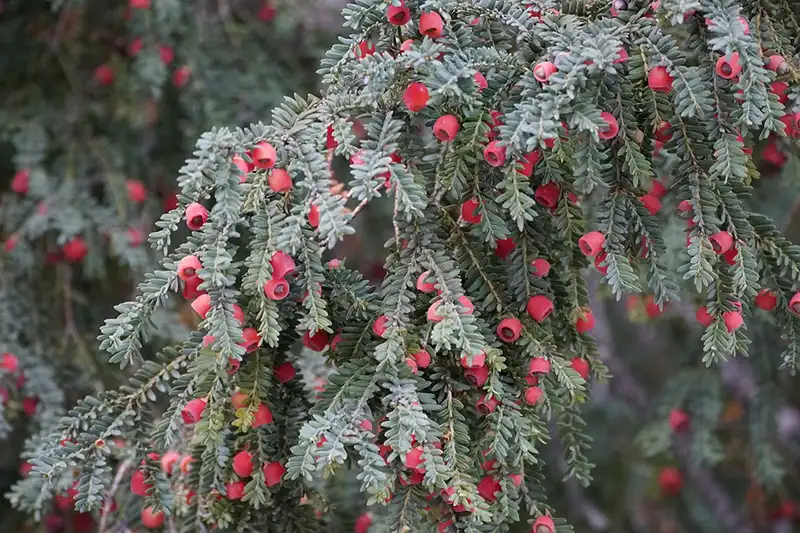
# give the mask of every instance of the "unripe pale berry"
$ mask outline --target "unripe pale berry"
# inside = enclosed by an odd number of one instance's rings
[[[710,236],[710,240],[712,244],[715,253],[719,255],[723,254],[732,248],[733,244],[734,244],[732,235],[726,231],[721,231]]]
[[[432,39],[442,36],[443,24],[442,18],[436,11],[423,13],[420,17],[419,22],[419,32],[427,36]]]
[[[148,196],[148,192],[144,184],[138,180],[130,179],[126,181],[126,186],[128,197],[132,203],[142,203],[146,201]]]
[[[402,5],[400,6],[394,6],[390,5],[387,10],[387,19],[389,23],[396,26],[400,26],[404,25],[409,22],[410,18],[410,9]]]
[[[755,305],[760,309],[764,310],[769,311],[773,310],[777,305],[777,296],[774,292],[766,288],[762,288],[758,293],[754,300]]]
[[[595,324],[595,319],[593,313],[591,309],[587,307],[582,307],[580,313],[575,324],[577,332],[580,334],[587,332],[594,328]]]
[[[477,198],[472,198],[463,203],[461,207],[461,216],[463,220],[469,223],[475,224],[480,222],[482,215],[478,211],[479,206],[479,202]]]
[[[156,511],[151,507],[145,507],[141,512],[140,518],[143,526],[152,529],[156,529],[163,526],[165,519],[164,511]]]
[[[741,72],[742,68],[740,62],[739,55],[736,51],[730,54],[719,58],[716,63],[715,68],[717,75],[724,79],[733,79]]]
[[[185,217],[187,227],[191,230],[195,231],[201,229],[207,220],[209,215],[208,210],[202,205],[196,202],[187,206]]]
[[[619,126],[615,117],[611,113],[603,111],[600,115],[606,124],[606,125],[598,129],[598,137],[602,140],[606,140],[614,138],[619,133]]]
[[[533,268],[532,275],[538,278],[542,278],[546,277],[549,273],[551,266],[549,262],[545,259],[541,258],[538,258],[533,260],[531,264]]]
[[[669,424],[672,430],[676,433],[680,433],[685,432],[689,428],[690,422],[689,417],[686,412],[681,409],[671,409],[669,416]]]
[[[409,110],[413,112],[419,112],[427,106],[429,99],[429,92],[427,87],[421,82],[412,82],[407,88],[404,93],[403,98],[404,103]]]
[[[280,462],[270,462],[265,465],[263,469],[263,473],[266,485],[269,487],[276,485],[281,482],[282,476],[285,474],[286,470]]]
[[[477,387],[483,387],[488,380],[489,374],[489,369],[485,366],[481,366],[476,368],[471,368],[465,369],[464,374],[467,381]]]
[[[476,408],[478,412],[484,415],[487,415],[493,412],[500,403],[496,396],[493,395],[492,397],[487,399],[487,395],[483,394],[479,399],[476,404]]]
[[[672,90],[673,80],[672,76],[668,72],[665,66],[656,66],[649,71],[648,76],[648,85],[653,91],[667,93]]]
[[[272,170],[268,179],[268,184],[271,190],[276,193],[284,193],[290,191],[292,188],[292,179],[286,169],[278,168]]]
[[[265,295],[271,300],[278,301],[285,299],[290,294],[290,288],[288,282],[283,278],[273,278],[265,283],[264,288]]]
[[[202,267],[200,260],[194,255],[190,255],[185,257],[177,264],[177,274],[180,279],[186,281],[197,276],[197,271],[201,269]]]
[[[273,370],[274,374],[279,383],[283,384],[287,383],[295,378],[297,372],[293,365],[288,361],[276,366]]]
[[[189,425],[197,423],[201,419],[203,411],[205,410],[207,403],[206,399],[198,398],[189,401],[182,409],[181,415],[185,424]]]
[[[585,256],[590,257],[596,256],[601,252],[605,239],[604,235],[598,231],[593,231],[581,236],[578,243],[581,251]]]
[[[519,339],[521,334],[522,326],[521,322],[516,317],[510,317],[502,320],[497,327],[497,335],[500,340],[507,343],[512,343]]]
[[[584,358],[576,357],[571,360],[570,365],[584,380],[587,380],[589,376],[589,364]]]
[[[524,398],[525,402],[529,405],[534,405],[540,400],[543,395],[543,392],[541,388],[537,386],[531,386],[526,389],[524,393]]]
[[[499,145],[499,141],[494,140],[490,142],[484,149],[483,154],[485,160],[491,167],[500,167],[505,163],[506,157],[506,148]]]
[[[526,306],[528,314],[537,322],[541,322],[547,318],[554,310],[554,304],[547,296],[541,295],[535,295],[530,298]]]
[[[534,198],[536,202],[545,207],[551,209],[555,208],[557,205],[561,190],[559,186],[551,181],[535,189]]]
[[[269,142],[262,141],[255,146],[251,152],[253,163],[257,168],[264,169],[268,169],[273,167],[277,159],[277,154],[275,149]]]
[[[444,142],[450,142],[454,140],[459,130],[460,126],[458,120],[454,115],[448,114],[439,117],[434,124],[433,129],[434,134],[439,141]]]
[[[303,344],[305,346],[313,351],[322,352],[329,342],[329,334],[322,330],[318,330],[315,334],[311,335],[307,330],[303,337]]]
[[[251,427],[256,428],[265,425],[271,424],[273,421],[273,416],[270,409],[267,405],[262,403],[258,407],[254,415],[253,421]]]
[[[245,450],[243,450],[234,455],[232,462],[233,471],[241,478],[248,478],[252,473],[253,469],[252,454]]]
[[[553,62],[547,61],[538,63],[533,70],[534,78],[538,81],[542,83],[546,82],[551,75],[557,71],[556,67]]]
[[[427,293],[431,293],[435,292],[435,284],[430,282],[426,281],[430,275],[430,271],[425,271],[419,275],[416,283],[416,287],[420,292]]]

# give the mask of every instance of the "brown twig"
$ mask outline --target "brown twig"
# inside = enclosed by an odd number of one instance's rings
[[[108,492],[107,492],[101,513],[100,523],[98,530],[99,533],[105,533],[109,514],[111,510],[112,501],[120,485],[123,478],[132,464],[132,460],[130,458],[123,461],[119,466]]]

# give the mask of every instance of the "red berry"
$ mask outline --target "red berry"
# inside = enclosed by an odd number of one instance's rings
[[[550,516],[539,516],[534,522],[532,528],[531,533],[555,533],[555,526],[553,521]]]
[[[273,167],[277,159],[277,154],[275,149],[269,142],[260,142],[252,149],[252,159],[255,167],[262,169],[268,169]]]
[[[488,399],[485,393],[479,399],[476,404],[476,410],[483,415],[487,415],[493,412],[500,404],[500,402],[495,395]]]
[[[672,430],[676,433],[681,433],[685,431],[689,428],[690,421],[689,417],[686,412],[680,409],[671,409],[669,416],[669,424]]]
[[[289,255],[282,251],[279,250],[274,252],[270,260],[270,266],[271,264],[273,278],[284,278],[296,269],[296,265],[293,259]]]
[[[258,14],[258,18],[263,22],[267,23],[273,20],[276,16],[277,10],[270,0],[267,0],[265,4],[261,7]]]
[[[240,392],[232,395],[231,400],[232,407],[237,410],[247,407],[248,401],[248,395]]]
[[[390,5],[387,10],[387,18],[390,24],[397,26],[402,26],[409,22],[410,18],[410,8],[402,6],[392,6]]]
[[[502,319],[497,328],[497,335],[500,340],[507,343],[512,343],[518,340],[521,334],[522,324],[517,318],[513,317]]]
[[[629,57],[628,51],[623,47],[620,47],[618,51],[617,57],[618,58],[614,60],[614,64],[624,63],[624,62],[628,61]]]
[[[23,169],[16,172],[12,179],[10,187],[11,191],[19,195],[24,195],[28,193],[30,180],[30,173],[27,169]]]
[[[605,239],[604,235],[598,231],[593,231],[584,235],[580,238],[578,243],[581,251],[586,257],[595,257],[601,252]]]
[[[457,301],[463,309],[460,313],[466,315],[471,315],[474,311],[474,306],[469,298],[465,296],[460,296]]]
[[[28,416],[33,416],[36,414],[38,403],[38,398],[34,397],[25,397],[22,401],[23,412]]]
[[[197,276],[194,277],[189,279],[184,282],[184,286],[182,292],[182,296],[187,300],[193,300],[206,292],[204,291],[200,291],[199,288],[203,281]]]
[[[576,357],[571,360],[570,365],[584,380],[587,380],[589,376],[589,364],[586,360],[579,357]]]
[[[296,370],[292,364],[288,361],[281,364],[274,368],[273,372],[275,376],[279,383],[283,384],[287,383],[295,378],[296,374]]]
[[[485,366],[482,366],[474,368],[468,368],[464,370],[464,375],[468,382],[472,384],[477,387],[483,387],[488,380],[489,374],[489,369]]]
[[[444,318],[438,314],[438,308],[441,304],[441,301],[436,301],[431,304],[428,309],[427,314],[427,320],[431,322],[439,322]]]
[[[426,271],[419,275],[416,283],[416,287],[420,292],[427,293],[431,293],[435,292],[435,284],[426,281],[430,275],[430,271]]]
[[[303,345],[313,351],[319,352],[323,351],[325,347],[329,344],[329,334],[322,330],[318,330],[314,335],[310,335],[310,332],[306,332],[303,337]]]
[[[243,311],[239,305],[233,303],[233,315],[234,319],[242,325],[246,322],[246,317]]]
[[[177,266],[177,274],[180,279],[185,281],[197,277],[197,271],[201,269],[202,267],[200,260],[194,255],[189,255],[180,260]]]
[[[479,92],[484,89],[488,88],[488,83],[486,79],[482,73],[476,72],[473,78],[475,82],[478,87]]]
[[[172,48],[168,46],[161,46],[159,50],[160,54],[160,58],[163,64],[167,65],[171,64],[174,59],[174,52]]]
[[[389,321],[389,317],[385,315],[381,315],[373,324],[372,329],[375,334],[382,339],[388,328]]]
[[[288,172],[285,169],[280,168],[276,169],[273,169],[268,179],[268,184],[271,190],[276,193],[284,193],[290,191],[292,188],[292,179]]]
[[[248,478],[252,473],[253,469],[252,454],[245,450],[243,450],[234,455],[232,462],[233,470],[240,478]]]
[[[494,494],[501,492],[501,486],[498,480],[491,476],[485,476],[476,486],[478,493],[488,502],[492,502],[496,501],[496,495]]]
[[[241,499],[244,495],[245,483],[242,481],[235,481],[235,482],[226,483],[225,487],[227,499],[232,501]]]
[[[133,9],[146,9],[150,8],[151,2],[151,0],[130,0],[129,2],[129,6]]]
[[[64,257],[68,262],[75,263],[81,262],[84,259],[88,252],[88,248],[82,237],[75,237],[62,246],[62,252]]]
[[[531,386],[526,389],[524,393],[524,398],[525,402],[529,405],[534,405],[540,400],[543,395],[543,392],[541,388],[537,386]]]
[[[539,187],[535,190],[534,197],[535,201],[546,208],[552,209],[557,206],[561,190],[557,184],[551,181]]]
[[[413,39],[407,39],[401,44],[400,49],[401,53],[404,52],[409,51],[414,43]]]
[[[284,299],[289,295],[290,291],[289,283],[284,278],[273,278],[265,283],[264,288],[265,295],[272,300],[279,301]]]
[[[696,312],[696,320],[707,329],[714,321],[714,317],[708,312],[707,306],[701,306]]]
[[[189,425],[197,423],[201,419],[203,411],[205,410],[207,403],[206,399],[197,398],[188,402],[181,411],[181,415],[185,424]]]
[[[165,518],[163,511],[154,511],[152,507],[147,507],[142,509],[140,518],[143,526],[152,529],[160,528],[164,524]]]
[[[546,82],[552,74],[556,72],[557,70],[556,66],[551,62],[549,61],[539,62],[533,69],[534,78],[538,81],[542,83]]]
[[[733,79],[741,72],[742,68],[739,58],[739,54],[735,51],[730,54],[719,58],[716,63],[715,70],[717,74],[724,79]]]
[[[775,54],[768,57],[767,68],[775,72],[779,75],[784,74],[788,68],[788,64],[783,56]]]
[[[671,91],[673,82],[673,78],[667,71],[666,67],[662,66],[656,66],[648,72],[648,85],[653,91],[667,93]]]
[[[773,139],[767,143],[762,153],[762,159],[775,167],[780,168],[784,166],[787,160],[786,154],[781,151]]]
[[[479,202],[477,198],[471,198],[462,204],[461,209],[461,215],[464,221],[473,224],[480,223],[482,216],[478,211],[479,206]]]
[[[266,485],[269,487],[276,485],[281,482],[282,476],[285,474],[286,470],[280,462],[269,462],[263,468],[263,473]]]
[[[658,476],[658,482],[662,492],[666,496],[675,496],[682,490],[683,482],[680,472],[674,467],[668,467],[661,470]]]
[[[185,217],[187,226],[189,229],[195,231],[201,229],[207,220],[209,215],[208,210],[202,205],[198,203],[193,203],[187,206]]]
[[[587,307],[581,308],[581,313],[577,319],[575,325],[577,332],[580,334],[587,332],[594,328],[595,324],[595,319],[593,313],[591,309]]]
[[[601,140],[608,140],[613,138],[619,133],[619,126],[615,117],[610,112],[602,112],[600,115],[606,124],[606,125],[598,129],[598,135]]]
[[[376,51],[375,45],[367,41],[363,41],[359,43],[354,51],[354,54],[357,59],[363,59],[368,56],[373,55]]]
[[[537,149],[525,155],[521,161],[518,163],[522,166],[518,167],[518,171],[523,175],[527,177],[531,177],[533,173],[535,167],[537,163],[541,156],[541,152]]]
[[[6,371],[10,374],[16,374],[19,369],[19,361],[17,357],[13,354],[7,352],[0,355],[0,368]]]
[[[715,253],[719,255],[723,254],[729,250],[730,250],[733,245],[733,237],[729,232],[725,231],[721,231],[710,236],[710,240],[712,244]]]
[[[547,296],[541,295],[535,295],[530,298],[526,306],[528,314],[537,322],[541,322],[547,318],[554,310],[554,304]]]
[[[460,359],[461,366],[465,368],[476,368],[481,367],[485,365],[485,354],[481,352],[472,356],[471,360],[466,356],[462,356]]]
[[[162,471],[168,475],[172,475],[175,466],[180,459],[180,454],[176,451],[170,451],[167,452],[162,456],[160,460]]]
[[[372,524],[372,518],[370,513],[362,513],[356,520],[354,526],[354,533],[367,533]]]
[[[682,200],[678,205],[678,210],[682,212],[690,212],[693,208],[691,202],[688,200]]]
[[[15,248],[19,241],[19,237],[17,234],[13,234],[8,237],[4,243],[4,250],[10,253]]]
[[[516,245],[515,241],[511,238],[504,239],[498,239],[496,247],[494,250],[495,255],[501,259],[505,259],[512,252]]]
[[[506,155],[506,148],[499,145],[499,141],[494,140],[490,142],[484,149],[483,154],[485,160],[491,167],[500,167],[505,163]]]
[[[723,313],[723,320],[729,333],[733,333],[735,331],[744,324],[744,320],[740,311],[728,311]]]
[[[201,294],[192,302],[191,307],[201,318],[205,319],[211,307],[211,302],[209,294]]]
[[[652,181],[650,187],[649,194],[658,200],[661,200],[665,196],[667,192],[667,188],[665,186],[660,180],[657,179]]]
[[[106,87],[111,85],[114,81],[115,74],[113,69],[108,65],[102,65],[97,67],[94,74],[95,80],[102,86]]]
[[[243,341],[241,345],[246,349],[246,353],[251,353],[257,349],[261,341],[261,337],[257,330],[253,328],[245,328],[242,332]]]
[[[774,292],[766,288],[762,288],[754,300],[755,305],[760,309],[764,310],[769,311],[773,310],[777,305],[777,296]]]
[[[542,278],[546,277],[549,273],[551,266],[549,262],[545,259],[541,258],[538,258],[533,260],[531,264],[534,270],[533,269],[532,275],[538,278]]]
[[[133,473],[130,484],[130,489],[133,494],[143,497],[147,495],[147,492],[153,485],[146,482],[144,471],[138,470]]]
[[[457,118],[453,115],[448,114],[439,117],[434,124],[433,129],[434,134],[439,141],[444,142],[450,142],[454,140],[459,130],[460,125]]]
[[[413,112],[419,112],[427,106],[429,99],[429,92],[426,86],[420,82],[414,82],[408,86],[404,93],[403,99],[404,103],[409,110]]]
[[[640,199],[644,207],[647,209],[651,216],[655,216],[661,209],[662,205],[658,198],[651,194],[644,194]]]
[[[431,361],[431,355],[425,350],[420,350],[410,355],[416,363],[418,368],[426,368],[430,365]]]
[[[172,80],[173,86],[179,89],[184,87],[188,82],[191,75],[191,71],[189,67],[185,65],[178,67],[173,74]]]
[[[443,21],[441,16],[436,11],[423,13],[420,17],[419,22],[419,32],[433,39],[440,37],[442,35],[443,25]]]
[[[536,357],[532,358],[529,364],[529,373],[532,374],[542,373],[543,374],[549,373],[551,369],[551,363],[546,358]]]
[[[273,421],[273,416],[270,409],[267,405],[262,403],[258,407],[254,414],[254,418],[251,427],[256,428],[265,425],[271,424]]]

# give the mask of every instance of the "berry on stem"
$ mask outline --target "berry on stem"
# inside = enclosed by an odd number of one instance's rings
[[[412,82],[407,88],[404,93],[403,98],[404,103],[409,110],[413,112],[419,112],[427,106],[429,99],[429,92],[427,87],[421,82]]]
[[[185,257],[177,264],[177,274],[180,279],[184,281],[197,277],[197,271],[201,269],[202,267],[200,260],[194,255],[190,255]]]
[[[588,380],[589,374],[590,369],[589,364],[584,358],[576,357],[571,360],[570,365],[584,380]]]
[[[284,278],[296,270],[296,265],[292,257],[282,251],[279,250],[274,252],[270,260],[270,266],[271,264],[273,278]]]
[[[556,72],[557,68],[553,62],[547,61],[538,63],[533,70],[534,78],[538,81],[542,83],[546,82],[552,74]]]
[[[673,77],[668,72],[665,66],[656,66],[649,71],[648,76],[648,85],[653,91],[667,93],[672,90],[673,82]]]
[[[526,306],[528,314],[537,322],[541,322],[547,318],[554,311],[554,305],[551,299],[543,295],[535,295],[530,298]]]
[[[410,8],[403,6],[405,5],[397,6],[390,5],[387,10],[387,19],[390,24],[397,26],[402,26],[409,22],[410,18]]]
[[[777,305],[777,297],[776,293],[771,290],[767,288],[762,288],[758,293],[754,300],[755,305],[760,309],[767,311],[772,311]]]
[[[142,203],[146,201],[148,196],[148,192],[144,184],[138,180],[130,179],[126,181],[126,186],[128,197],[132,203]]]
[[[143,526],[153,530],[163,526],[165,519],[164,511],[156,511],[151,507],[145,507],[141,512],[140,518]]]
[[[541,258],[538,258],[533,260],[531,264],[533,268],[532,275],[538,278],[542,278],[546,277],[549,273],[551,266],[549,262],[545,259]]]
[[[532,528],[531,533],[555,533],[555,526],[554,522],[550,516],[544,515],[537,518],[534,522]]]
[[[669,416],[669,424],[672,430],[676,433],[682,433],[689,429],[690,423],[690,419],[686,412],[681,409],[671,409]]]
[[[443,26],[444,24],[441,16],[436,11],[426,12],[421,15],[419,21],[419,32],[427,36],[432,39],[439,38],[442,34]]]
[[[186,210],[185,217],[187,227],[191,230],[196,231],[202,228],[208,218],[209,214],[208,210],[202,205],[196,202],[188,205]]]
[[[619,126],[615,117],[611,113],[603,111],[600,115],[606,124],[606,125],[598,129],[598,137],[602,140],[608,140],[613,138],[619,133]]]
[[[730,54],[719,58],[716,63],[715,68],[717,75],[724,79],[733,79],[741,72],[742,68],[739,58],[739,55],[736,51]]]
[[[458,120],[454,115],[448,114],[449,115],[444,115],[438,118],[435,123],[433,129],[434,134],[439,141],[444,142],[450,142],[454,140],[459,130],[460,126]]]
[[[273,278],[265,283],[264,288],[265,295],[270,299],[276,301],[280,301],[284,299],[289,295],[290,291],[289,283],[283,278]]]
[[[234,455],[232,462],[233,471],[241,478],[248,478],[252,473],[253,469],[252,454],[245,450],[243,450]]]
[[[294,379],[297,373],[295,367],[291,363],[287,361],[277,366],[273,370],[274,374],[279,383],[284,384]]]
[[[462,204],[461,209],[461,216],[463,220],[469,223],[475,224],[481,222],[482,215],[478,211],[479,206],[479,202],[477,198],[471,198]]]
[[[536,202],[545,207],[551,209],[555,208],[557,205],[561,190],[555,182],[551,181],[535,189],[534,198]]]
[[[484,149],[483,154],[485,160],[491,167],[500,167],[505,163],[506,155],[506,148],[499,145],[499,141],[494,140],[490,142]]]
[[[211,307],[211,300],[209,294],[201,294],[192,302],[191,307],[201,318],[205,319]]]
[[[543,392],[541,388],[537,386],[531,386],[525,389],[524,396],[525,403],[529,405],[536,405],[543,395]]]
[[[278,168],[272,170],[268,179],[268,185],[273,192],[278,193],[284,193],[291,190],[293,184],[292,179],[287,170],[282,168]]]
[[[591,309],[587,307],[582,307],[580,313],[576,321],[575,326],[578,333],[580,334],[584,333],[593,329],[595,325],[595,319],[593,313]]]
[[[416,287],[420,292],[427,293],[431,293],[435,292],[435,283],[433,283],[426,281],[430,275],[430,271],[425,271],[419,275],[416,283]]]
[[[578,243],[581,251],[586,257],[596,257],[601,251],[606,238],[600,231],[593,231],[581,236]]]
[[[318,330],[315,334],[311,335],[308,331],[304,334],[302,342],[305,346],[313,351],[320,352],[329,344],[329,334],[322,330]]]
[[[733,237],[728,231],[720,231],[710,236],[710,240],[712,244],[715,254],[721,255],[729,251],[733,245]]]
[[[207,403],[206,399],[198,398],[189,401],[182,409],[181,415],[185,424],[189,425],[197,423],[201,419],[203,411],[205,410]]]
[[[266,485],[270,487],[274,486],[281,482],[282,478],[286,471],[286,469],[278,462],[269,462],[263,468],[263,473]]]
[[[520,338],[522,328],[522,324],[516,317],[510,317],[502,320],[497,327],[497,335],[500,340],[507,343],[512,343],[516,341]]]
[[[252,151],[252,158],[254,166],[261,169],[267,169],[272,168],[277,160],[277,154],[275,148],[269,143],[265,141],[262,141],[255,146]]]

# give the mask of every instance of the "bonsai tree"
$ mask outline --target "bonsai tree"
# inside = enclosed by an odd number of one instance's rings
[[[119,522],[173,530],[314,531],[337,518],[324,480],[351,471],[378,520],[364,514],[356,526],[392,531],[507,531],[520,526],[535,533],[571,532],[564,509],[549,503],[569,483],[592,484],[591,440],[582,408],[625,354],[598,350],[588,272],[599,272],[612,297],[645,293],[651,314],[683,301],[703,328],[697,356],[710,369],[696,370],[696,381],[717,379],[719,362],[747,353],[753,314],[769,311],[768,328],[785,336],[782,355],[763,364],[795,372],[798,336],[800,253],[749,200],[759,173],[751,154],[756,147],[768,163],[783,165],[800,125],[794,59],[798,15],[789,4],[740,4],[732,0],[639,2],[399,1],[358,0],[342,13],[351,35],[332,47],[321,64],[322,96],[291,96],[272,112],[272,121],[237,129],[218,127],[204,133],[178,175],[178,205],[160,217],[148,241],[161,262],[138,287],[138,294],[101,327],[100,347],[119,368],[137,367],[128,384],[82,399],[59,423],[27,441],[26,456],[33,469],[8,495],[16,507],[40,517],[50,499],[66,492],[79,512],[97,513],[101,532]],[[702,419],[661,408],[656,425],[642,429],[643,448],[698,459],[663,469],[658,477],[665,494],[681,492],[683,467],[700,482],[714,476],[694,465],[709,460],[672,435],[701,425],[696,442],[709,442],[717,421],[710,410]],[[329,250],[372,227],[360,223],[368,205],[387,206],[385,277],[378,288]],[[146,344],[156,330],[156,313],[190,301],[197,319],[184,339],[153,354]],[[327,375],[323,385],[306,387],[298,372],[320,374],[320,356]],[[341,183],[332,175],[338,159],[349,159],[349,177]],[[738,514],[721,523],[729,531],[754,527]],[[556,441],[561,471],[553,473],[545,445]],[[719,494],[704,492],[710,507]]]

